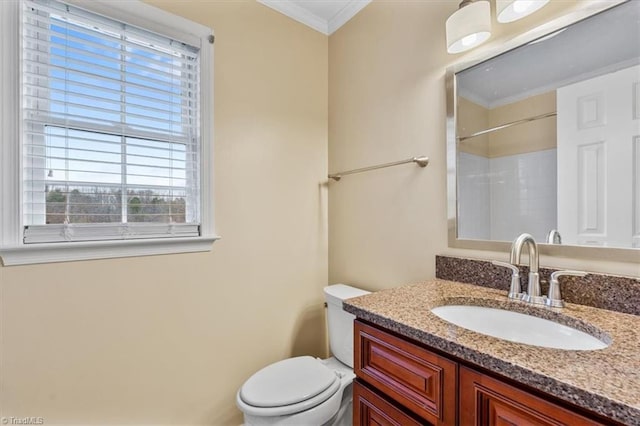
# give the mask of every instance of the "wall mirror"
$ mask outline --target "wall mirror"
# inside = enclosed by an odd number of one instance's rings
[[[526,231],[540,241],[542,253],[581,258],[604,258],[625,261],[640,261],[640,1],[609,3],[596,11],[588,11],[556,21],[551,32],[535,34],[518,46],[509,46],[507,51],[452,68],[447,72],[449,233],[450,246],[504,251],[513,239]]]

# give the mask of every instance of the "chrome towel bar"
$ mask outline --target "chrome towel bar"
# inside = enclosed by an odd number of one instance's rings
[[[357,169],[331,174],[328,175],[328,178],[333,180],[338,181],[345,175],[354,174],[369,171],[384,168],[399,165],[410,163],[415,163],[419,166],[423,168],[427,166],[429,162],[429,158],[425,156],[421,156],[419,157],[415,157],[405,160],[395,162],[372,166]]]
[[[470,139],[474,137],[479,136],[490,133],[524,123],[557,116],[557,112],[550,112],[527,118],[518,120],[507,123],[488,129],[477,132],[467,136],[461,136],[456,139],[460,142]]]

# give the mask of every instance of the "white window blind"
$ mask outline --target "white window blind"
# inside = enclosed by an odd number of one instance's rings
[[[200,80],[198,48],[52,0],[24,1],[22,69],[23,201],[24,243],[31,243],[195,236],[200,236]]]

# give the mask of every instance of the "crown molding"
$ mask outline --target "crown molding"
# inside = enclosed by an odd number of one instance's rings
[[[323,34],[328,35],[328,22],[298,5],[291,2],[280,0],[256,0],[260,3],[285,15],[301,23],[306,25]]]
[[[341,10],[328,21],[328,35],[330,35],[337,30],[352,18],[373,0],[349,0],[346,4]]]
[[[331,19],[327,20],[311,12],[298,4],[290,1],[280,0],[256,0],[260,3],[285,15],[326,35],[330,35],[347,22],[361,10],[371,2],[371,0],[347,0],[342,8]]]

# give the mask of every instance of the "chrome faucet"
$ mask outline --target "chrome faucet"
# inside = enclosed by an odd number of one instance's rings
[[[510,256],[510,263],[516,267],[520,262],[521,255],[524,245],[528,246],[529,256],[529,271],[527,292],[522,296],[522,300],[529,303],[538,304],[545,304],[545,299],[541,294],[539,271],[539,259],[538,248],[534,238],[530,234],[524,233],[515,239],[512,244]]]
[[[547,244],[562,244],[562,239],[560,234],[558,230],[556,229],[552,229],[547,235]]]

